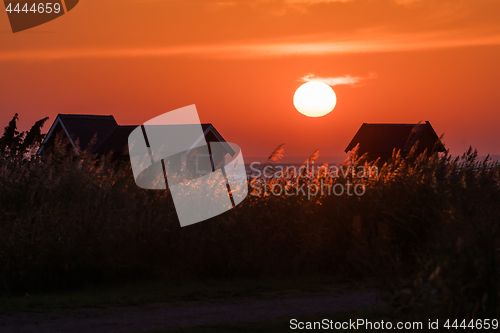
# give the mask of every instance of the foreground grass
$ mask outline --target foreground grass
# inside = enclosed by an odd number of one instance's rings
[[[25,312],[49,312],[64,309],[86,308],[93,307],[145,306],[149,304],[160,303],[194,302],[198,301],[222,303],[235,298],[242,297],[256,298],[261,299],[296,295],[300,293],[319,293],[324,292],[347,293],[365,288],[373,288],[373,282],[363,281],[350,282],[325,276],[310,276],[308,277],[288,277],[257,279],[205,280],[186,280],[182,281],[168,280],[157,280],[106,286],[92,286],[65,292],[40,293],[0,297],[0,313],[9,315],[13,315]]]
[[[403,315],[426,313],[429,317],[500,318],[500,170],[500,163],[488,159],[478,160],[476,151],[470,150],[455,159],[447,153],[414,155],[417,145],[408,156],[397,151],[385,164],[370,161],[354,152],[349,160],[342,164],[340,176],[323,170],[305,168],[299,173],[286,172],[268,177],[254,177],[249,181],[251,195],[235,208],[204,222],[180,228],[170,192],[145,190],[136,186],[129,163],[113,163],[112,155],[97,159],[89,147],[78,154],[58,138],[51,153],[39,157],[10,143],[0,156],[0,295],[25,295],[0,299],[0,309],[13,311],[31,308],[37,311],[49,308],[142,304],[200,297],[204,294],[228,296],[249,293],[259,279],[280,276],[341,276],[370,277],[384,280],[393,293],[394,307]],[[318,188],[325,184],[335,186],[357,185],[367,189],[363,196],[323,194],[312,197],[296,190]],[[378,173],[363,176],[349,171],[372,168],[375,164],[381,166]],[[248,278],[252,287],[244,287],[244,283],[232,289],[230,279]],[[149,281],[162,278],[168,282],[134,285],[131,281]],[[303,165],[311,165],[318,156],[315,152]],[[276,186],[288,191],[269,195]],[[187,278],[191,281],[226,281],[213,282],[172,282]],[[273,152],[275,163],[282,154]],[[15,132],[15,120],[9,132]]]

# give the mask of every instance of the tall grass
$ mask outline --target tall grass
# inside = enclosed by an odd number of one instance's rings
[[[5,293],[68,288],[90,283],[109,283],[156,277],[193,278],[274,276],[296,274],[328,274],[347,277],[375,276],[393,287],[395,306],[403,313],[427,308],[429,303],[441,305],[445,312],[476,316],[480,314],[498,314],[500,253],[499,234],[500,212],[500,164],[488,160],[478,161],[476,152],[471,149],[461,157],[453,159],[447,154],[403,157],[396,152],[387,163],[370,162],[355,153],[341,168],[380,166],[379,173],[366,177],[355,177],[351,174],[334,178],[327,172],[305,168],[298,174],[286,173],[270,178],[251,178],[249,188],[250,196],[237,208],[202,223],[180,228],[169,191],[145,191],[135,186],[129,163],[116,164],[108,155],[103,163],[87,150],[77,154],[57,139],[55,150],[44,156],[13,154],[6,151],[0,157],[0,289]],[[366,188],[364,195],[270,195],[274,183],[293,189],[304,185],[343,184],[363,184]],[[316,152],[305,164],[309,165],[318,157]],[[283,156],[281,145],[276,155]],[[272,165],[280,157],[267,161]]]

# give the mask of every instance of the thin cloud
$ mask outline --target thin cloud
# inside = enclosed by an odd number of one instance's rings
[[[474,37],[464,38],[462,32],[457,31],[452,34],[404,34],[381,37],[373,36],[360,36],[356,39],[330,41],[324,36],[319,36],[322,41],[293,42],[286,41],[200,45],[160,47],[126,48],[98,48],[58,49],[37,49],[0,52],[0,62],[15,61],[47,61],[61,59],[100,58],[136,58],[185,56],[222,59],[247,59],[292,56],[317,56],[335,54],[402,52],[476,46],[500,45],[500,34],[481,37]]]
[[[351,2],[356,0],[285,0],[286,3],[300,3],[309,4],[326,3],[347,2]],[[405,5],[421,1],[423,0],[393,0],[398,4],[400,4]]]
[[[318,77],[313,74],[306,75],[299,80],[301,82],[306,82],[317,81],[325,83],[330,86],[347,85],[357,85],[364,81],[378,77],[375,73],[371,73],[366,77],[352,76],[348,75],[337,77]]]
[[[328,3],[349,2],[355,0],[285,0],[286,3],[291,4],[309,4]]]
[[[418,2],[423,1],[421,0],[395,0],[396,3],[402,5],[408,5]]]

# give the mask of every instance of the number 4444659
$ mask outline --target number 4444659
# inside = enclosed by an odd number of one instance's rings
[[[465,329],[469,328],[474,329],[490,329],[490,328],[495,330],[499,328],[499,323],[497,319],[473,319],[468,322],[464,320],[460,322],[457,320],[452,321],[448,319],[443,326],[444,328],[451,329]]]
[[[30,13],[28,12],[37,13],[48,13],[46,14],[54,13],[58,14],[61,10],[61,5],[58,3],[37,3],[39,4],[34,3],[30,8],[27,3],[22,4],[18,2],[13,9],[13,4],[10,2],[6,9],[7,12],[12,13],[12,12],[19,13]]]

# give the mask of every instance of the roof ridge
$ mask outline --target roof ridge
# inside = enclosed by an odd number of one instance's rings
[[[75,117],[101,117],[114,118],[114,116],[112,115],[104,115],[86,114],[65,114],[59,113],[58,116]]]
[[[420,123],[365,123],[362,125],[376,125],[393,126],[410,126],[421,125],[425,125],[425,122],[424,124]]]

